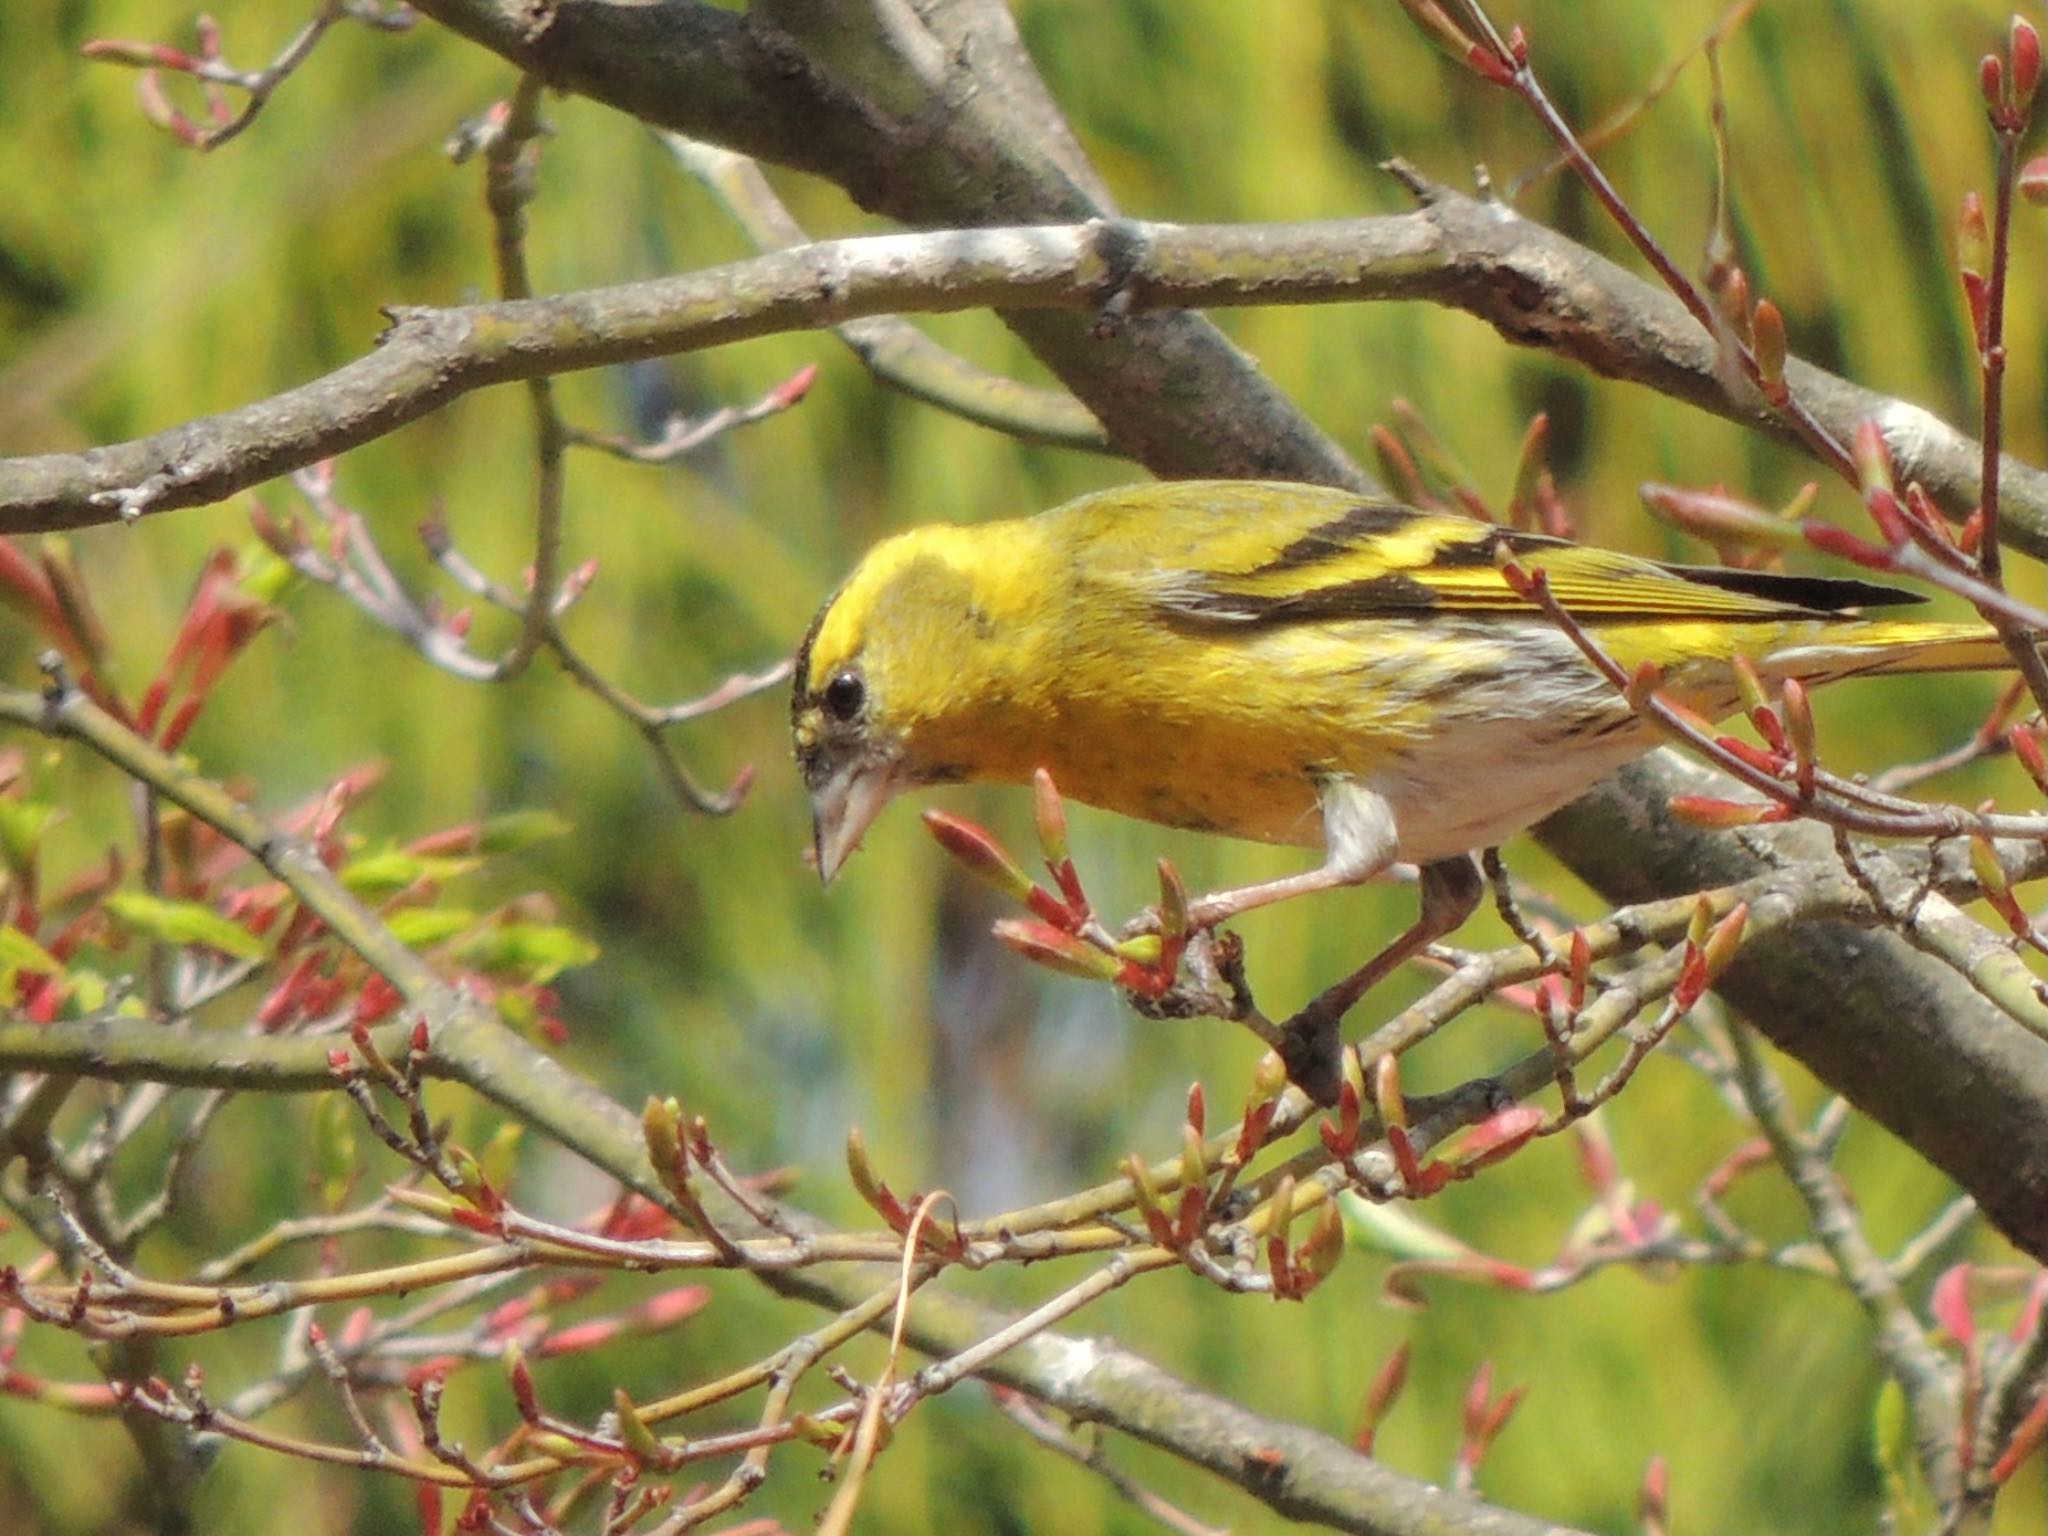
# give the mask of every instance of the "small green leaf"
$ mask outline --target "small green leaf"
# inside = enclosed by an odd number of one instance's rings
[[[424,948],[444,942],[473,927],[478,921],[477,914],[471,909],[407,908],[390,914],[384,919],[392,934],[409,947]]]
[[[60,977],[64,971],[63,965],[30,935],[12,926],[0,926],[0,978],[21,971]]]
[[[500,1125],[478,1155],[478,1162],[484,1177],[492,1187],[502,1191],[510,1188],[515,1170],[523,1129],[519,1123],[509,1121]]]
[[[568,834],[573,828],[569,821],[555,812],[542,809],[525,809],[486,819],[477,830],[477,846],[482,853],[492,855],[515,852],[538,842]]]
[[[113,894],[106,899],[105,908],[121,926],[139,937],[172,944],[209,948],[238,959],[261,959],[267,948],[258,937],[205,905],[130,892]]]
[[[501,1021],[509,1027],[524,1033],[533,1029],[539,1017],[539,1010],[531,994],[527,991],[507,988],[498,991],[495,1000],[495,1009]]]
[[[90,970],[76,970],[69,973],[66,978],[70,991],[70,1003],[82,1014],[92,1014],[103,1008],[111,992],[111,988],[106,978],[98,972]]]
[[[43,833],[56,813],[54,806],[42,802],[11,798],[0,798],[0,859],[10,869],[20,873],[32,865]]]
[[[591,963],[601,953],[596,943],[562,926],[514,922],[486,928],[463,943],[458,952],[462,961],[484,971],[515,974],[540,984],[550,981],[564,969]]]
[[[1405,1206],[1392,1203],[1376,1203],[1346,1194],[1341,1204],[1347,1238],[1354,1247],[1410,1262],[1456,1259],[1469,1252],[1446,1234],[1413,1216]]]
[[[472,856],[430,856],[414,854],[394,847],[350,860],[340,873],[341,882],[353,892],[368,899],[391,895],[423,880],[440,884],[477,867],[481,860]]]
[[[244,594],[265,607],[275,606],[288,590],[298,584],[298,575],[292,566],[259,543],[252,541],[241,547],[237,560],[243,572],[238,584]]]

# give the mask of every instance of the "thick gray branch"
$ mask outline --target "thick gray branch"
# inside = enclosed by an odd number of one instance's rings
[[[193,421],[141,440],[74,453],[0,460],[0,534],[75,527],[209,502],[361,444],[485,385],[703,348],[891,312],[940,312],[989,307],[1094,313],[1116,295],[1136,309],[1421,299],[1467,309],[1518,341],[1527,341],[1763,426],[1768,417],[1728,395],[1710,343],[1673,300],[1616,294],[1634,280],[1563,238],[1495,207],[1443,194],[1411,214],[1297,225],[1193,226],[1115,222],[884,236],[814,243],[699,272],[548,298],[441,310],[403,309],[374,351],[322,378],[251,406]],[[1809,397],[1826,425],[1846,436],[1868,415],[1892,425],[1895,449],[1944,501],[1960,505],[1974,498],[1977,459],[1971,442],[1913,408],[1808,369]],[[2048,555],[2048,476],[2015,466],[2008,483],[2011,542],[2032,553]],[[1186,401],[1182,434],[1193,443],[1234,407],[1230,398]],[[1210,461],[1172,458],[1151,467],[1174,474],[1212,473]],[[1309,466],[1284,458],[1262,471],[1299,479]],[[1106,354],[1130,345],[1129,323],[1118,340],[1097,344]]]
[[[842,38],[870,0],[759,0],[743,18],[695,3],[620,4],[617,0],[555,0],[537,27],[524,0],[422,0],[417,9],[556,83],[659,126],[832,179],[864,206],[920,227],[1065,222],[1116,213],[995,4],[922,4],[932,36],[850,50]],[[1712,344],[1668,293],[1560,236],[1401,172],[1437,213],[1436,280],[1399,295],[1466,308],[1517,342],[1543,348],[1794,441],[1717,363]],[[1195,316],[1155,317],[1106,347],[1072,316],[1012,311],[1004,318],[1107,426],[1117,447],[1162,476],[1269,476],[1356,485],[1359,473],[1221,336]],[[1964,516],[1978,500],[1975,444],[1925,412],[1795,361],[1790,380],[1821,422],[1845,441],[1861,419],[1880,418],[1906,475],[1920,479],[1950,513]],[[2048,555],[2048,476],[2008,460],[2005,490],[2016,548]]]

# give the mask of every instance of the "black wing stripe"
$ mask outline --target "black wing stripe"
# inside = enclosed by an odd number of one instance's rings
[[[1211,590],[1177,595],[1161,605],[1169,620],[1242,628],[1271,628],[1304,623],[1363,618],[1409,618],[1433,611],[1441,604],[1440,596],[1426,585],[1402,574],[1391,574],[1284,595],[1253,594]]]
[[[1262,575],[1307,567],[1352,552],[1360,542],[1395,533],[1425,515],[1414,508],[1391,502],[1362,502],[1285,546],[1270,560],[1247,574]]]
[[[1550,535],[1500,528],[1486,530],[1468,540],[1446,543],[1431,555],[1429,566],[1433,569],[1468,569],[1496,565],[1496,549],[1503,546],[1514,554],[1550,548],[1568,547],[1570,542]]]
[[[1836,612],[1848,608],[1916,605],[1928,600],[1921,593],[1852,578],[1794,575],[1776,572],[1750,571],[1727,567],[1699,567],[1666,564],[1663,569],[1701,585],[1823,612]]]

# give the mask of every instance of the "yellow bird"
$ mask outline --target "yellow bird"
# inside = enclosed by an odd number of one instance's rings
[[[1667,565],[1339,490],[1296,484],[1226,481],[1147,484],[1089,495],[1024,521],[914,528],[875,547],[820,612],[796,659],[793,707],[795,753],[813,802],[817,872],[829,883],[887,802],[913,787],[968,781],[1026,782],[1040,765],[1077,800],[1165,825],[1324,849],[1318,869],[1205,897],[1190,909],[1198,927],[1286,897],[1366,880],[1399,859],[1424,866],[1424,920],[1396,946],[1325,998],[1340,1013],[1389,967],[1468,916],[1481,890],[1469,853],[1493,846],[1579,795],[1660,739],[1542,611],[1511,589],[1495,561],[1499,545],[1546,578],[1554,597],[1625,669],[1655,662],[1668,695],[1713,718],[1739,706],[1732,658],[1746,655],[1764,676],[1815,683],[1852,675],[1993,668],[2006,664],[2003,646],[1981,626],[1860,618],[1845,610],[1918,599],[1865,581]]]

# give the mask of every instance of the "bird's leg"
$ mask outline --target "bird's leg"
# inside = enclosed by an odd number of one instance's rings
[[[1209,893],[1189,905],[1190,926],[1199,929],[1214,928],[1248,911],[1305,894],[1362,883],[1386,867],[1385,862],[1364,865],[1342,864],[1333,859],[1318,867],[1301,873],[1231,890]]]
[[[1417,922],[1354,973],[1325,990],[1284,1024],[1280,1052],[1291,1080],[1320,1105],[1334,1105],[1341,1091],[1342,1071],[1339,1029],[1343,1015],[1386,976],[1429,945],[1459,927],[1479,906],[1485,887],[1478,869],[1470,855],[1428,863],[1421,867],[1421,909]]]
[[[1190,925],[1196,928],[1212,928],[1247,911],[1301,895],[1362,883],[1383,871],[1394,859],[1398,845],[1392,810],[1380,795],[1348,779],[1329,779],[1319,786],[1326,853],[1325,861],[1319,868],[1257,884],[1210,894],[1190,904]]]

